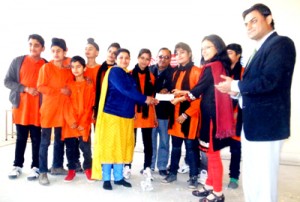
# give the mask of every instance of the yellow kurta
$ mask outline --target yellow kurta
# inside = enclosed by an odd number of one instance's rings
[[[101,95],[99,103],[99,111],[96,124],[94,144],[93,158],[92,169],[92,179],[102,180],[102,168],[101,164],[119,164],[128,163],[132,162],[133,157],[134,145],[134,119],[121,117],[109,114],[103,112],[107,92],[108,84],[108,76],[111,69],[108,69],[102,84]]]

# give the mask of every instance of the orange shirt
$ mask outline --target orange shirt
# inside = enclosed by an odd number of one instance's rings
[[[20,103],[18,108],[13,108],[12,113],[13,111],[13,121],[15,124],[40,126],[40,115],[39,111],[40,105],[40,95],[36,96],[33,96],[28,93],[22,92],[24,93],[20,93]],[[40,68],[42,67],[45,62],[42,58],[38,61],[33,60],[30,56],[26,56],[22,64],[20,71],[20,83],[25,86],[35,88],[37,87],[37,82]]]
[[[64,103],[68,97],[61,93],[61,88],[65,87],[69,81],[75,80],[69,68],[62,68],[56,66],[51,62],[44,65],[41,69],[39,73],[38,84],[37,82],[38,91],[42,93],[43,97],[40,111],[41,115],[41,128],[61,127],[63,123],[63,107]]]
[[[190,107],[184,112],[190,117],[190,123],[188,139],[194,139],[198,136],[198,132],[200,123],[200,99],[196,99],[190,103]],[[193,66],[189,77],[190,89],[191,89],[197,84],[200,77],[201,71],[202,73],[202,68],[199,68],[195,66]],[[178,137],[183,138],[185,138],[184,135],[181,130],[181,126],[178,122],[174,121],[172,128],[168,129],[168,134]],[[186,72],[184,71],[182,72],[181,72],[176,83],[176,84],[175,88],[181,90],[182,83],[184,76]],[[174,117],[175,121],[181,114],[180,113],[180,103],[179,103],[175,105],[174,113]],[[175,72],[173,75],[174,76]]]
[[[84,72],[84,76],[86,77],[90,77],[88,78],[92,79],[94,86],[95,86],[97,74],[99,69],[100,69],[101,65],[96,65],[98,66],[90,67],[86,66],[86,71]]]
[[[62,139],[73,137],[78,137],[83,136],[83,141],[87,142],[90,135],[90,129],[92,121],[92,114],[93,110],[92,109],[95,97],[95,92],[93,84],[89,83],[86,81],[79,82],[73,81],[68,85],[72,92],[71,96],[67,100],[64,105],[63,111],[64,123],[62,129]],[[80,131],[77,129],[73,129],[69,126],[76,122],[79,126],[83,126],[84,130]]]
[[[137,110],[137,105],[135,108],[135,113],[134,128],[154,128],[155,126],[156,118],[155,109],[154,105],[149,105],[148,117],[146,119],[142,118],[142,112],[138,113]],[[142,74],[138,73],[140,83],[142,94],[144,94],[144,89],[146,74]],[[155,80],[155,78],[153,74],[151,72],[150,75],[151,82],[154,86]]]

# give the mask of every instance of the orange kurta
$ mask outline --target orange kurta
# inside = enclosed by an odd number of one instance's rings
[[[101,65],[96,65],[98,66],[90,67],[86,66],[86,71],[84,72],[84,76],[86,77],[90,77],[88,78],[92,79],[94,86],[95,86],[97,75],[99,68],[100,70]]]
[[[143,118],[142,116],[142,112],[137,113],[137,107],[136,105],[135,111],[135,115],[134,128],[153,128],[155,127],[156,117],[155,110],[155,106],[153,105],[149,105],[148,117],[147,118]],[[144,94],[144,90],[146,74],[142,74],[138,73],[142,94]],[[153,74],[151,72],[150,75],[151,82],[154,86],[155,80],[155,78]]]
[[[198,132],[200,120],[200,99],[196,99],[190,103],[190,107],[184,112],[190,117],[190,122],[189,133],[187,138],[190,139],[195,139],[198,135],[197,131]],[[195,66],[193,66],[190,73],[189,79],[190,89],[191,89],[197,84],[200,77],[201,71],[202,73],[202,68],[199,68]],[[181,126],[182,125],[175,121],[171,129],[169,127],[168,132],[169,134],[177,137],[184,138],[184,134],[181,130]],[[181,71],[175,86],[176,89],[181,90],[182,82],[186,71]],[[175,120],[181,115],[180,112],[180,103],[179,103],[175,105],[174,114],[174,118]]]
[[[68,82],[72,81],[74,78],[69,68],[62,68],[56,66],[51,62],[44,65],[41,69],[39,73],[38,84],[37,82],[38,91],[42,93],[43,98],[41,107],[40,111],[41,115],[41,128],[61,127],[63,124],[63,109],[64,103],[69,97],[61,93],[61,89],[66,86]]]
[[[13,111],[13,121],[15,124],[40,126],[40,115],[39,111],[40,107],[40,95],[36,96],[33,96],[28,93],[23,92],[25,93],[20,93],[20,103],[18,108],[13,108],[12,113]],[[37,82],[40,68],[42,67],[45,62],[43,58],[38,61],[33,60],[30,56],[26,56],[22,64],[20,71],[20,83],[25,86],[28,87],[36,88],[37,86]]]
[[[62,129],[62,139],[73,137],[78,137],[82,136],[83,141],[87,142],[90,135],[90,129],[92,121],[92,114],[93,110],[92,109],[95,97],[95,92],[93,84],[86,81],[76,82],[74,81],[68,84],[72,92],[72,93],[68,100],[65,102],[63,114],[64,118],[64,123]],[[77,129],[73,129],[69,126],[76,122],[79,126],[83,126],[84,130],[80,131]]]

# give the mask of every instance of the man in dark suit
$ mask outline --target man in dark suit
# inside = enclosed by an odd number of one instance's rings
[[[243,16],[248,36],[256,42],[256,52],[254,56],[250,58],[241,81],[234,80],[228,77],[223,76],[224,82],[219,83],[216,88],[222,92],[238,97],[243,113],[242,147],[243,163],[243,187],[246,202],[251,201],[259,202],[262,201],[277,201],[277,188],[279,161],[281,148],[284,139],[287,139],[290,135],[291,86],[296,54],[294,43],[290,38],[278,35],[274,30],[274,21],[270,9],[266,6],[262,4],[256,4],[243,12]]]

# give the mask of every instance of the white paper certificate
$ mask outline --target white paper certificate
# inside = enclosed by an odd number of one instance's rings
[[[174,99],[174,94],[164,94],[156,93],[156,97],[155,98],[160,101],[170,101]]]

